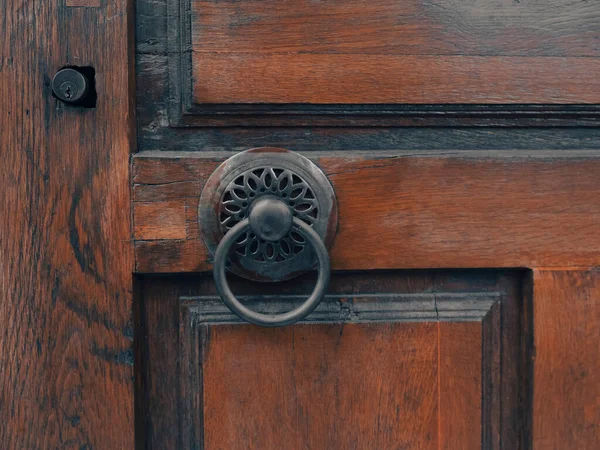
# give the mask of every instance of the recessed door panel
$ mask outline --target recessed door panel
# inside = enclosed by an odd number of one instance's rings
[[[149,423],[145,426],[149,448],[221,449],[380,448],[430,449],[445,448],[516,448],[523,443],[528,428],[529,406],[527,383],[529,348],[528,299],[522,292],[525,273],[500,271],[432,272],[428,271],[335,273],[328,296],[312,314],[298,324],[279,328],[264,328],[244,323],[221,303],[208,276],[144,279],[142,287],[143,315],[148,334],[144,344],[145,379],[142,396]],[[249,307],[271,313],[295,307],[314,280],[312,274],[295,281],[269,285],[232,279],[232,287]]]

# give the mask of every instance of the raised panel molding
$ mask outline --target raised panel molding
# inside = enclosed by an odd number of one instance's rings
[[[206,430],[215,438],[215,415],[233,408],[238,399],[225,394],[223,389],[245,390],[243,380],[253,389],[264,390],[254,378],[262,373],[267,384],[271,371],[293,371],[296,363],[304,376],[312,376],[311,354],[320,355],[326,363],[311,386],[326,397],[332,395],[329,386],[339,370],[345,384],[351,383],[346,360],[370,347],[374,366],[363,369],[356,365],[357,377],[361,378],[360,371],[386,367],[385,359],[411,362],[403,371],[418,370],[428,391],[434,388],[435,403],[415,411],[428,427],[427,411],[433,411],[431,443],[435,448],[452,448],[459,442],[462,448],[512,449],[528,448],[531,403],[529,382],[531,369],[531,273],[526,271],[419,271],[397,272],[336,273],[324,305],[297,325],[276,329],[266,329],[242,323],[221,304],[207,275],[173,281],[146,278],[149,297],[145,299],[151,320],[159,309],[175,314],[158,313],[161,319],[153,322],[149,333],[151,349],[169,342],[168,360],[178,361],[177,365],[161,359],[160,372],[172,374],[175,366],[178,380],[170,379],[171,391],[163,392],[168,398],[177,399],[177,431],[173,419],[157,425],[170,427],[154,432],[180,435],[179,449],[199,449],[216,442],[204,443]],[[252,307],[278,309],[298,297],[293,292],[310,286],[310,279],[291,286],[285,283],[275,287],[259,283],[248,285],[234,279],[234,290],[253,296],[265,290],[270,294],[253,303]],[[389,340],[402,347],[404,340],[414,353],[382,354]],[[264,427],[262,420],[247,410],[243,414],[249,427]],[[212,403],[203,389],[227,399],[226,406]],[[166,334],[161,322],[178,330],[175,335]],[[277,301],[272,292],[283,289],[284,301]],[[408,342],[418,336],[421,340],[415,348]],[[403,409],[415,403],[405,396]],[[282,397],[281,409],[289,407]],[[299,390],[295,402],[304,397]],[[403,375],[391,372],[388,378]],[[277,430],[270,439],[279,439]],[[226,432],[218,431],[217,436],[227,436]],[[228,367],[233,364],[238,368],[237,372]],[[236,345],[247,345],[244,351]]]
[[[332,104],[303,104],[290,102],[270,103],[259,102],[241,103],[195,103],[194,95],[193,55],[192,36],[192,0],[137,0],[137,44],[138,114],[143,117],[149,114],[154,117],[146,117],[156,127],[237,126],[374,126],[470,126],[474,125],[517,126],[553,125],[568,126],[599,126],[600,108],[597,104],[580,104],[591,102],[575,101],[568,105],[569,101],[544,101],[552,98],[546,95],[540,96],[541,102],[523,101],[530,104],[465,104],[464,100],[447,98],[447,104],[427,104],[426,100],[415,103],[393,104],[380,101],[370,105],[368,97],[340,103],[341,97]],[[591,55],[584,58],[594,65],[596,58]],[[535,93],[526,98],[535,99]],[[547,103],[566,103],[551,105]]]
[[[354,323],[407,321],[482,320],[500,300],[501,294],[497,292],[473,293],[441,293],[405,294],[385,293],[354,295],[343,294],[327,295],[318,307],[299,323]],[[190,317],[194,325],[245,323],[231,312],[218,296],[204,296],[202,297],[184,297],[180,299],[182,309],[189,309],[183,314]],[[271,314],[278,314],[296,307],[305,299],[301,296],[289,295],[267,295],[258,297],[241,296],[240,300],[251,309]]]

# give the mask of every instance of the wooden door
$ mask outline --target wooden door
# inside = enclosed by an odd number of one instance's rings
[[[600,112],[598,3],[588,1],[554,0],[545,3],[490,1],[344,1],[65,0],[0,2],[5,31],[0,44],[0,140],[3,152],[0,241],[0,447],[10,449],[421,449],[595,449],[600,447],[599,326],[600,266]],[[199,199],[210,175],[233,154],[255,147],[280,147],[305,155],[324,173],[335,192],[338,222],[330,248],[331,282],[323,302],[302,321],[285,327],[265,328],[244,323],[221,302],[211,275],[213,260],[200,224]],[[294,307],[311,291],[316,275],[312,272],[275,284],[230,277],[232,288],[248,305],[260,311]],[[66,104],[53,95],[52,76],[62,68],[72,68],[87,77],[91,93],[83,104]]]
[[[146,273],[140,282],[142,344],[138,384],[145,445],[151,448],[569,448],[595,448],[598,437],[593,425],[597,420],[597,380],[590,375],[598,363],[596,302],[598,279],[595,269],[559,265],[576,253],[579,258],[596,257],[589,245],[598,239],[593,223],[598,213],[593,205],[599,182],[597,152],[479,152],[395,152],[373,156],[360,153],[318,154],[314,159],[328,175],[338,197],[339,225],[330,256],[335,269],[327,298],[312,314],[296,325],[269,330],[240,322],[220,301],[209,273],[211,257],[199,237],[197,191],[225,154],[143,154],[134,158],[134,211],[137,269]],[[311,291],[315,275],[272,285],[233,279],[235,293],[250,298],[253,309],[277,309],[277,300],[291,307]],[[149,272],[164,273],[176,266],[177,275],[153,277]],[[183,232],[177,237],[167,235],[177,229]]]

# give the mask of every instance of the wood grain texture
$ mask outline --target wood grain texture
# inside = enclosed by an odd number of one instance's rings
[[[193,73],[193,94],[195,103],[304,103],[308,104],[495,103],[598,103],[600,89],[592,74],[598,70],[600,6],[583,1],[555,0],[543,4],[477,1],[468,5],[452,0],[442,0],[434,2],[377,0],[367,3],[355,0],[333,2],[289,1],[221,1],[191,0],[191,42]]]
[[[303,323],[279,329],[264,329],[246,324],[205,322],[199,313],[216,293],[210,275],[166,277],[144,277],[141,292],[144,330],[141,365],[144,380],[138,386],[145,419],[143,449],[242,448],[279,449],[383,448],[524,449],[519,443],[527,430],[515,427],[529,412],[510,392],[522,390],[524,373],[520,358],[514,358],[514,351],[520,352],[519,325],[521,273],[501,271],[388,271],[334,274],[330,294],[343,297],[357,308],[371,299],[383,302],[388,293],[402,299],[416,299],[402,308],[422,308],[421,300],[432,299],[439,316],[420,321],[416,318],[386,321],[384,310],[379,318],[364,317],[352,322]],[[234,291],[246,294],[281,291],[294,294],[310,290],[312,280],[303,278],[276,287],[232,278]],[[482,297],[497,299],[488,311],[477,311],[477,317],[470,314]],[[444,309],[454,312],[451,319],[441,317]],[[489,439],[493,432],[502,438]]]
[[[351,127],[396,126],[405,127],[456,126],[462,128],[485,125],[507,127],[598,126],[598,105],[572,104],[568,105],[472,104],[412,105],[408,104],[337,104],[193,103],[192,60],[205,56],[231,62],[231,55],[254,58],[264,54],[266,65],[271,57],[362,58],[433,56],[470,57],[477,61],[488,59],[510,63],[522,58],[556,58],[592,58],[596,55],[598,31],[594,24],[598,9],[593,2],[554,0],[551,7],[530,2],[495,2],[478,1],[465,6],[461,2],[443,0],[432,3],[410,0],[406,2],[379,1],[371,2],[348,0],[337,2],[278,1],[206,2],[190,4],[190,0],[136,0],[136,67],[141,149],[187,149],[214,148],[215,141],[227,139],[227,150],[233,145],[231,138],[243,132],[245,139],[263,139],[255,145],[287,146],[272,140],[296,134],[294,145],[327,137],[326,147],[340,149],[339,144],[348,140],[357,148],[367,149],[367,141],[381,149],[390,138],[395,141],[392,147],[415,144],[410,135],[429,134],[425,147],[447,141],[435,136],[436,130],[377,129],[313,130],[309,133],[297,127],[308,126]],[[539,134],[570,134],[569,130],[547,130],[536,130],[537,137],[527,135],[528,148],[556,146],[576,148],[561,138],[539,141]],[[279,89],[266,83],[270,74],[251,75],[254,81],[261,79],[255,93]],[[496,147],[503,141],[484,133],[486,145]],[[516,139],[506,141],[511,148],[517,148],[520,130],[510,130]],[[522,85],[531,74],[527,65],[517,77]],[[287,130],[263,128],[227,129],[241,126],[293,127]],[[469,73],[465,76],[488,92],[493,89],[481,83]],[[327,87],[311,85],[307,93],[319,91],[329,93]],[[462,148],[469,141],[459,140],[445,148]],[[424,72],[423,84],[436,77],[434,72]],[[407,76],[412,84],[410,93],[417,95],[414,76]],[[443,83],[455,97],[459,94],[444,78]],[[540,84],[534,88],[550,96],[549,90]],[[462,133],[481,134],[480,130],[466,128]],[[295,77],[292,70],[279,81],[285,85],[288,76]],[[501,80],[500,87],[514,90],[513,86]],[[436,95],[446,92],[428,84]],[[410,73],[411,67],[401,67],[398,73]],[[196,43],[210,50],[202,54]],[[376,72],[373,84],[385,72]],[[220,128],[192,130],[195,126]],[[217,77],[226,77],[232,66]],[[351,73],[355,76],[360,67],[353,67]],[[339,80],[327,79],[325,83],[331,84]],[[233,46],[229,51],[215,49]],[[370,88],[365,81],[361,88]]]
[[[520,150],[524,152],[544,150],[600,149],[600,127],[592,128],[593,120],[589,121],[585,127],[558,127],[563,121],[546,114],[530,120],[508,114],[498,114],[498,120],[483,116],[483,122],[474,122],[464,117],[441,113],[432,115],[439,118],[433,121],[421,117],[407,124],[416,126],[403,128],[359,127],[365,123],[360,117],[345,118],[360,126],[355,128],[341,127],[315,127],[308,129],[304,127],[221,127],[224,123],[239,124],[249,124],[246,118],[221,120],[214,126],[222,128],[179,128],[157,125],[165,114],[165,104],[160,102],[149,102],[150,107],[139,112],[143,117],[138,116],[140,129],[138,148],[142,151],[213,151],[233,152],[266,145],[293,149],[297,151],[312,152],[324,149],[335,152],[362,150],[368,151],[479,150]],[[261,123],[270,125],[282,123],[270,117]],[[575,117],[575,122],[583,125],[586,120]],[[426,125],[453,124],[448,128]],[[339,122],[331,117],[327,120],[330,125]],[[493,127],[469,126],[465,124],[475,125],[490,124]],[[295,123],[306,126],[309,122],[296,121]],[[505,128],[512,124],[514,128]]]
[[[439,417],[439,449],[470,449],[493,448],[490,444],[482,445],[483,427],[482,419],[484,416],[482,412],[483,406],[482,389],[473,389],[473,386],[484,386],[483,369],[483,321],[476,322],[442,322],[438,323],[439,355],[439,402],[440,406]],[[491,420],[484,425],[491,426]],[[460,420],[455,419],[460,416]]]
[[[355,54],[533,56],[600,56],[597,24],[600,19],[600,9],[597,4],[576,0],[549,0],[543,3],[527,2],[517,3],[477,0],[467,5],[457,0],[438,0],[434,2],[379,0],[343,0],[332,2],[316,2],[309,0],[252,0],[241,2],[234,0],[191,0],[193,51],[209,52]]]
[[[600,207],[596,200],[600,192],[600,159],[597,151],[524,153],[508,152],[398,152],[328,154],[315,152],[308,155],[324,170],[334,187],[338,199],[339,221],[338,232],[330,252],[333,268],[338,270],[355,269],[409,268],[579,266],[586,267],[597,265],[600,260],[600,231],[596,225]],[[188,207],[188,222],[192,221],[203,182],[228,153],[139,153],[134,160],[134,198],[176,201]],[[135,242],[136,270],[142,272],[204,271],[210,269],[210,257],[195,226],[189,226],[186,239],[154,239]],[[143,224],[146,218],[135,216],[136,224]],[[171,184],[165,193],[164,185]],[[179,189],[178,199],[174,190]]]
[[[600,447],[600,384],[599,380],[600,364],[600,348],[598,344],[600,333],[600,274],[597,270],[589,271],[559,271],[537,270],[534,274],[534,341],[535,351],[533,389],[533,448],[554,449],[576,448],[583,450],[592,450]]]
[[[143,223],[134,223],[133,235],[135,239],[185,239],[186,235],[186,207],[179,202],[175,201],[166,201],[164,202],[134,203],[133,208],[133,217],[145,217]]]
[[[237,53],[212,53],[197,55],[193,59],[194,103],[225,104],[235,103],[304,104],[532,104],[600,103],[600,80],[594,75],[600,71],[600,58],[526,57],[511,57],[391,55],[287,54],[270,55]]]
[[[65,5],[68,7],[101,7],[102,5],[102,0],[65,0]]]
[[[292,328],[262,329],[247,325],[211,327],[207,332],[208,340],[204,343],[203,360],[205,449],[273,449],[390,448],[437,449],[437,354],[437,327],[435,323],[403,323],[399,324],[300,325]],[[471,385],[471,389],[477,391],[478,385]]]
[[[189,277],[142,277],[140,297],[141,314],[140,327],[143,331],[139,343],[141,347],[137,398],[143,401],[139,416],[145,421],[140,429],[144,436],[138,441],[141,448],[166,450],[171,449],[188,449],[202,448],[203,424],[202,375],[201,354],[206,335],[189,309],[185,307],[186,300],[179,297],[194,295],[215,295],[215,289],[210,276],[200,274]],[[417,293],[430,290],[433,278],[430,272],[396,273],[382,274],[378,277],[351,275],[336,277],[332,280],[332,292],[372,292],[379,287],[405,293]],[[270,287],[281,292],[301,292],[311,288],[310,279],[300,283],[292,283]],[[244,282],[236,283],[234,278],[232,288],[264,293],[265,284]],[[497,284],[495,277],[482,278],[482,290],[494,292]]]
[[[0,146],[2,150],[0,212],[0,445],[4,449],[133,449],[134,427],[131,292],[133,262],[130,231],[129,154],[133,144],[132,67],[128,23],[131,19],[128,0],[107,0],[103,8],[65,8],[62,0],[26,2],[0,1]],[[96,109],[75,109],[59,103],[51,96],[50,79],[64,65],[92,66],[95,70],[98,96]]]

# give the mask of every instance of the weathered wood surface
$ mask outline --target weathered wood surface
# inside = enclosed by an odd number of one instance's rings
[[[519,153],[520,152],[425,152],[337,153],[317,152],[308,154],[327,174],[336,191],[339,213],[338,232],[331,250],[332,268],[340,270],[349,269],[487,267],[588,267],[597,265],[600,260],[600,228],[596,225],[600,212],[600,153],[591,151]],[[210,257],[200,235],[197,220],[198,199],[205,181],[228,153],[171,153],[149,152],[138,154],[134,159],[133,190],[136,203],[134,221],[136,229],[145,229],[144,239],[137,239],[135,245],[137,272],[189,272],[210,270]],[[145,213],[156,202],[168,202],[171,213],[170,221],[155,221],[155,215]],[[186,226],[186,238],[164,239],[165,235],[177,232]]]
[[[547,150],[600,149],[600,121],[589,116],[545,113],[520,115],[508,113],[489,115],[452,114],[444,112],[420,115],[404,120],[378,118],[377,123],[388,122],[411,127],[401,128],[361,127],[366,124],[374,124],[372,119],[354,116],[338,118],[329,116],[321,122],[329,127],[304,128],[316,124],[313,116],[307,120],[275,114],[260,119],[250,116],[229,116],[224,118],[217,114],[210,119],[199,119],[202,125],[213,124],[214,128],[182,128],[170,127],[165,123],[166,103],[164,97],[149,101],[146,89],[138,102],[139,136],[138,145],[139,151],[242,151],[249,148],[263,146],[274,146],[309,152],[317,150],[346,151],[364,150],[379,151],[404,150],[484,150]],[[160,68],[151,66],[144,68],[150,72],[141,72],[149,89],[156,90],[164,89],[160,84],[152,84],[151,74]],[[296,128],[279,127],[283,123],[300,125]],[[261,127],[243,127],[235,125],[257,124]],[[565,125],[580,125],[581,127],[559,127]],[[355,124],[357,128],[347,128],[349,123]],[[333,127],[341,122],[346,127]],[[435,127],[440,125],[454,128]]]
[[[600,274],[599,270],[583,271],[564,270],[560,271],[536,270],[534,274],[534,300],[533,317],[535,354],[533,377],[533,449],[579,449],[592,450],[600,448],[600,348],[598,344],[600,333]]]
[[[600,86],[594,74],[600,70],[600,29],[596,26],[600,19],[600,7],[596,2],[553,0],[538,4],[529,2],[475,2],[467,5],[453,0],[440,0],[435,2],[378,0],[366,3],[359,0],[329,2],[293,1],[221,1],[191,0],[191,41],[193,76],[193,94],[195,103],[284,103],[331,104],[456,103],[600,103]]]
[[[68,8],[62,0],[28,2],[0,1],[0,146],[4,160],[0,166],[0,383],[0,448],[5,449],[134,449],[133,361],[132,346],[133,335],[131,286],[133,261],[130,238],[129,154],[132,147],[133,114],[131,49],[127,24],[131,19],[128,0],[86,1],[87,7]],[[66,65],[93,66],[96,72],[97,104],[96,109],[75,109],[59,103],[51,95],[50,80],[57,70]],[[70,5],[84,5],[81,0]]]

